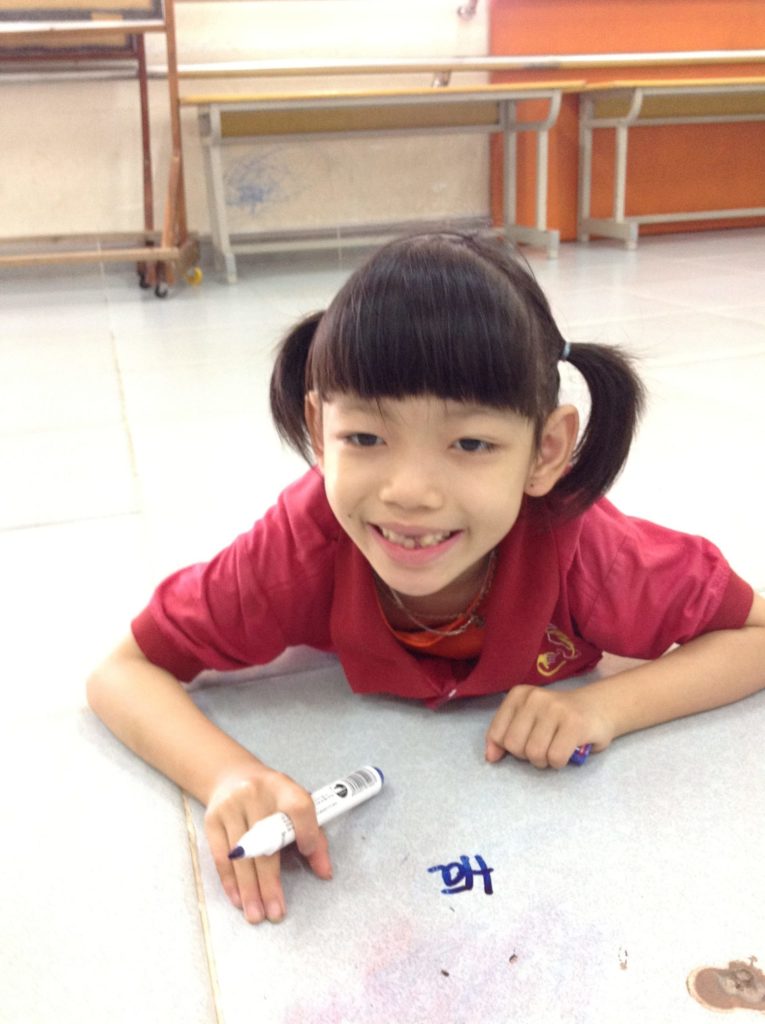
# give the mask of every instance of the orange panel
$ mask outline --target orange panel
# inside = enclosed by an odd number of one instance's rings
[[[765,4],[760,0],[492,0],[491,9],[492,54],[552,54],[765,48]]]
[[[765,2],[761,0],[493,0],[491,8],[491,51],[492,55],[629,53],[729,49],[765,49]],[[627,214],[764,205],[762,154],[765,150],[765,124],[654,127],[630,130]],[[576,193],[578,166],[578,98],[565,96],[560,119],[550,138],[548,214],[549,226],[559,228],[564,241],[576,238]],[[742,63],[651,67],[623,66],[574,70],[571,74],[592,81],[647,77],[680,78],[763,76],[765,63]],[[611,209],[613,143],[610,131],[595,132],[593,217]],[[534,157],[532,139],[520,139],[518,221],[533,224]],[[502,219],[501,149],[493,145],[492,213],[497,223]],[[641,233],[676,231],[746,223],[738,220],[641,227]],[[496,81],[534,81],[551,74],[548,70],[497,75]]]

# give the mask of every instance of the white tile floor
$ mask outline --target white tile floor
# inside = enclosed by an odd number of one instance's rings
[[[201,912],[183,802],[174,787],[126,754],[84,708],[83,683],[89,667],[120,637],[160,576],[183,563],[207,557],[260,514],[302,466],[278,444],[267,418],[267,386],[272,347],[286,325],[329,299],[358,257],[329,255],[240,262],[240,284],[230,288],[209,275],[200,289],[181,288],[165,302],[139,290],[129,269],[6,272],[0,279],[0,615],[3,626],[4,704],[0,742],[4,784],[0,965],[2,1024],[182,1021],[186,1024],[240,1024],[260,1006],[259,1021],[455,1022],[496,1019],[457,985],[439,1012],[440,996],[378,1002],[415,979],[403,965],[412,922],[397,916],[402,946],[388,952],[385,986],[361,1012],[358,992],[307,1012],[303,985],[290,1000],[254,1001],[253,963],[267,954],[287,972],[309,948],[307,978],[316,986],[324,965],[319,945],[304,948],[308,927],[323,927],[314,914],[301,919],[298,898],[291,930],[248,929],[220,897],[202,849]],[[624,344],[638,354],[652,398],[631,462],[612,495],[623,510],[714,538],[745,578],[765,590],[763,403],[765,380],[765,231],[735,230],[642,239],[635,253],[608,243],[563,246],[558,262],[528,254],[570,339]],[[559,966],[549,1004],[527,1005],[525,1021],[611,1021],[627,995],[645,1019],[659,1020],[667,1008],[628,988],[579,1003],[567,1016],[562,1004],[580,974],[560,941],[552,951]],[[706,717],[736,742],[744,713],[738,709]],[[669,1020],[701,1020],[706,1014],[681,993]],[[242,698],[240,688],[217,706],[223,720]],[[762,719],[765,704],[759,695],[746,704],[746,715]],[[374,736],[374,720],[354,705],[356,719]],[[644,983],[637,970],[616,974],[615,982]],[[671,726],[678,741],[708,735]],[[732,958],[758,952],[748,947],[724,950]],[[751,805],[743,794],[740,808],[751,822]],[[419,711],[406,724],[417,733]],[[352,922],[347,905],[338,916]]]

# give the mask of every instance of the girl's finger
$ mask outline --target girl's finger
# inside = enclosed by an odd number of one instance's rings
[[[231,873],[238,894],[239,904],[246,918],[250,923],[257,924],[267,918],[280,921],[284,914],[284,907],[279,878],[279,870],[280,858],[278,853],[269,858],[239,858],[233,861],[227,856],[255,821],[262,817],[255,808],[245,814],[239,813],[234,816],[235,825],[228,819],[225,824],[227,869],[223,868],[226,874]],[[261,870],[262,861],[272,861],[270,872],[267,868],[264,875]],[[268,893],[264,893],[262,883],[265,876]],[[266,902],[271,899],[271,906]],[[278,901],[278,912],[276,907]]]
[[[505,729],[504,734],[498,742],[512,755],[521,759],[527,759],[526,750],[528,741],[537,721],[534,710],[530,706],[530,702],[526,701],[516,709]]]
[[[251,923],[257,924],[264,920],[266,913],[260,891],[258,877],[254,861],[247,859],[231,861],[228,854],[249,827],[248,820],[242,810],[232,814],[230,810],[225,818],[217,814],[208,814],[205,819],[205,828],[212,855],[223,887],[231,902],[244,913],[245,918]]]
[[[251,859],[245,858],[235,863],[242,866],[236,870],[245,871],[248,866],[253,874],[257,874],[257,899],[264,916],[273,923],[281,921],[287,911],[280,879],[280,854],[276,853],[272,855]]]
[[[260,885],[260,879],[255,859],[243,858],[233,862],[233,867],[241,908],[247,921],[253,924],[259,924],[269,915],[264,900]]]
[[[323,834],[319,828],[315,806],[308,792],[296,786],[280,804],[280,808],[291,820],[295,833],[295,842],[300,853],[309,860],[321,846],[323,839]]]
[[[488,736],[487,737],[485,747],[485,757],[487,761],[494,763],[500,760],[506,755],[506,751],[503,747]]]
[[[548,753],[548,760],[551,767],[559,769],[564,767],[570,763],[573,752],[577,751],[580,744],[577,737],[582,734],[569,728],[562,728],[556,733]]]
[[[499,760],[504,754],[507,749],[504,744],[504,738],[515,714],[521,698],[520,687],[516,687],[506,696],[497,710],[487,731],[485,753],[488,760]]]
[[[223,887],[230,901],[241,910],[243,905],[233,862],[227,857],[231,847],[228,832],[219,818],[208,815],[205,819],[205,831],[212,856]]]
[[[316,875],[327,880],[331,879],[333,875],[333,871],[329,851],[329,845],[324,832],[320,829],[320,837],[318,845],[312,854],[307,858],[309,865]]]
[[[557,722],[548,718],[536,719],[525,743],[524,754],[526,758],[535,768],[542,769],[550,766],[549,752],[557,731]]]

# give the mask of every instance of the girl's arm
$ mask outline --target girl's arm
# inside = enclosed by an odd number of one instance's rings
[[[89,704],[110,730],[135,753],[206,805],[205,830],[221,880],[229,898],[253,924],[265,919],[280,920],[284,913],[284,898],[279,875],[279,855],[230,862],[227,855],[244,832],[258,819],[280,810],[289,815],[295,827],[298,847],[318,876],[329,878],[332,872],[325,836],[319,829],[311,796],[288,777],[269,768],[205,717],[174,677],[147,660],[131,634],[91,675],[87,687]]]
[[[591,742],[595,751],[603,750],[618,736],[677,718],[724,706],[765,688],[765,599],[756,593],[746,624],[739,630],[723,630],[702,635],[654,661],[570,691],[550,691],[529,685],[512,688],[495,715],[487,734],[486,758],[496,762],[508,752],[541,768],[565,766],[576,747]]]

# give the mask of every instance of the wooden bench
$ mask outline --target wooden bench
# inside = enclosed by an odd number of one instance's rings
[[[314,248],[337,244],[338,231],[259,232],[244,239],[233,240],[228,224],[221,154],[223,147],[268,140],[294,141],[310,138],[349,138],[474,132],[502,135],[504,142],[503,188],[505,219],[502,229],[514,241],[544,246],[551,257],[557,255],[560,232],[547,227],[547,165],[548,135],[558,116],[563,93],[582,89],[583,81],[515,84],[291,92],[280,93],[183,95],[180,105],[197,108],[204,156],[213,243],[218,264],[224,268],[229,281],[236,280],[236,254],[289,248]],[[516,225],[516,138],[522,131],[536,134],[535,224],[531,227]],[[343,237],[354,244],[368,244],[403,230],[407,224],[358,226],[344,230]],[[545,114],[536,120],[520,120],[517,115],[517,103],[530,100],[546,101]]]
[[[593,235],[621,239],[628,248],[636,248],[640,224],[672,223],[765,216],[765,206],[660,213],[626,216],[628,130],[641,127],[687,124],[712,124],[765,121],[765,77],[729,78],[615,81],[588,85],[582,93],[580,116],[580,168],[578,206],[578,239],[585,242]],[[612,129],[615,133],[613,201],[611,217],[595,218],[591,216],[593,181],[593,135],[596,130]],[[765,130],[762,145],[763,181],[765,181]],[[678,176],[683,176],[684,168],[676,167]],[[761,192],[765,201],[765,186]]]

